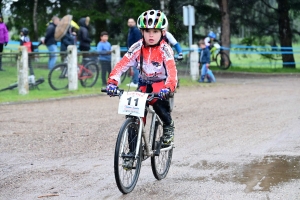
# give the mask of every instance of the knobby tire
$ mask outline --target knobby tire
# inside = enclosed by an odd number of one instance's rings
[[[166,177],[168,173],[171,163],[173,151],[173,148],[169,149],[171,150],[165,151],[160,151],[159,156],[155,155],[151,157],[151,164],[152,170],[154,177],[158,180],[160,180]],[[152,150],[154,150],[155,151],[161,142],[161,138],[163,135],[163,126],[157,121],[156,120],[155,125],[154,138],[152,146]],[[164,147],[162,143],[161,148],[163,148]]]
[[[66,89],[68,88],[68,83],[69,83],[67,75],[67,69],[68,67],[66,63],[64,64],[59,64],[53,67],[55,68],[51,69],[48,75],[48,81],[50,86],[53,90],[57,90]]]
[[[218,68],[223,69],[221,70],[226,70],[231,66],[231,62],[229,56],[224,52],[220,51],[216,56],[216,61]]]
[[[114,170],[115,178],[118,188],[122,193],[126,194],[131,192],[135,187],[139,177],[141,166],[142,159],[142,155],[141,144],[139,147],[139,152],[138,156],[134,161],[133,168],[127,169],[123,168],[124,156],[121,155],[128,155],[129,152],[133,152],[134,156],[137,148],[136,146],[138,131],[139,127],[134,118],[127,118],[120,129],[116,143],[114,159]],[[122,151],[123,148],[123,153]]]

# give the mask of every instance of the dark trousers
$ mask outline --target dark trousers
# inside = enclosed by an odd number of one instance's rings
[[[2,69],[2,53],[0,56],[0,69]],[[4,52],[3,51],[3,45],[5,44],[0,44],[0,53]]]
[[[102,82],[102,86],[106,86],[107,83],[107,79],[109,75],[111,72],[111,61],[101,61],[100,59],[101,69],[101,74]]]

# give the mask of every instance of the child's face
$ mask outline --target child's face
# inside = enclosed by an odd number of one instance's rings
[[[104,35],[100,37],[100,39],[103,43],[104,42],[108,41],[108,35]]]
[[[203,48],[201,49],[206,48],[206,45],[204,43],[200,43],[200,48]]]
[[[158,43],[162,35],[162,31],[158,29],[145,29],[144,31],[143,29],[143,34],[145,41],[146,44],[149,45],[154,45]],[[164,34],[164,31],[163,32]]]

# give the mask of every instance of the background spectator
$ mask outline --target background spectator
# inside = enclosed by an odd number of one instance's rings
[[[80,26],[78,36],[79,46],[79,50],[82,51],[89,51],[90,49],[90,44],[92,41],[89,36],[89,27],[90,19],[89,17],[85,17],[80,19],[78,25]],[[89,57],[89,54],[87,53],[83,53],[85,54],[82,54],[83,59],[82,63],[84,64],[84,60]]]
[[[66,33],[62,38],[61,40],[61,44],[60,51],[63,52],[67,51],[67,47],[70,45],[74,45],[74,37],[72,35],[71,30],[71,26],[68,31]],[[62,54],[63,62],[66,62],[67,54]]]
[[[127,41],[127,47],[128,49],[136,42],[142,38],[142,35],[140,31],[136,26],[136,23],[134,19],[133,18],[129,18],[128,21],[128,25],[129,29]],[[139,71],[136,67],[132,67],[133,69],[133,76],[130,84],[127,84],[127,86],[133,87],[137,87],[138,85],[139,75]]]
[[[0,16],[0,53],[4,52],[3,51],[3,46],[6,46],[9,40],[8,30],[7,29],[6,25],[3,21],[3,17],[1,13]],[[5,71],[2,67],[2,53],[0,56],[0,71]]]
[[[106,86],[107,82],[106,83],[109,74],[111,73],[111,45],[108,41],[108,39],[109,37],[107,32],[106,31],[102,31],[104,32],[101,32],[100,41],[97,46],[97,51],[99,52],[100,56],[99,58],[101,66],[101,71],[102,85],[103,87]]]
[[[20,46],[26,46],[28,50],[28,53],[32,52],[33,48],[32,50],[33,47],[28,34],[29,34],[29,30],[25,27],[23,27],[20,32]],[[32,55],[29,55],[28,58],[28,62],[29,72],[30,74],[29,79],[30,83],[34,83],[35,82],[35,78],[33,68],[31,63],[32,57]]]
[[[48,26],[46,30],[46,35],[43,43],[47,46],[47,48],[50,53],[48,63],[48,69],[51,70],[55,65],[56,61],[56,57],[57,57],[55,52],[57,52],[57,43],[54,36],[55,34],[55,29],[60,20],[57,16],[53,16],[55,17],[52,17],[52,21],[50,21]]]

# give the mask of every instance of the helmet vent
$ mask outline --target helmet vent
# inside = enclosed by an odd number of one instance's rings
[[[150,11],[150,15],[153,15],[154,13],[154,11]]]
[[[148,26],[152,26],[153,22],[152,18],[151,20],[150,18],[148,21]]]

